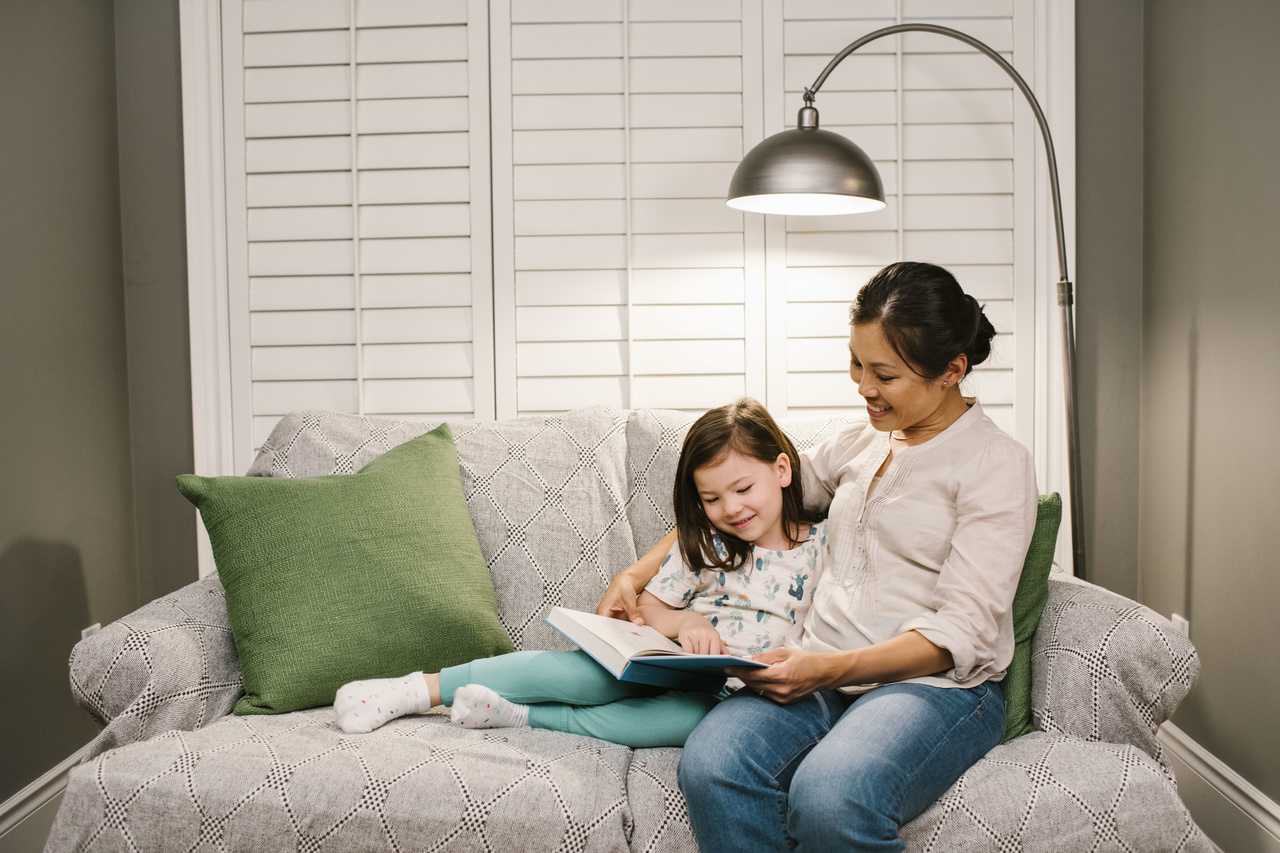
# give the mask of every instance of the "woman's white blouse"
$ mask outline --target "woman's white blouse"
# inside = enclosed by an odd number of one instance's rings
[[[806,504],[815,509],[829,509],[831,555],[804,626],[803,648],[820,652],[844,651],[882,642],[913,629],[952,654],[955,668],[939,675],[914,678],[909,681],[949,687],[967,687],[1002,678],[1015,650],[1011,604],[1035,525],[1038,495],[1032,458],[1028,450],[997,427],[976,403],[942,433],[919,445],[898,450],[874,492],[871,480],[889,453],[889,436],[864,421],[852,424],[801,455]],[[843,689],[860,693],[870,685]]]

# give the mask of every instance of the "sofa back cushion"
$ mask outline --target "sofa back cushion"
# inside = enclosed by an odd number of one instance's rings
[[[518,418],[495,422],[450,421],[459,460],[463,489],[484,557],[493,579],[499,616],[517,649],[568,649],[571,644],[541,620],[553,605],[593,611],[611,576],[635,560],[632,530],[627,520],[626,421],[624,413],[604,406],[551,416]],[[353,472],[392,447],[428,431],[436,423],[393,420],[339,413],[306,411],[289,414],[274,429],[248,473],[261,476],[300,477]]]

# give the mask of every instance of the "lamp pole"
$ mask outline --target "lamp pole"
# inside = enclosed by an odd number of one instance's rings
[[[804,97],[807,107],[811,107],[818,91],[834,68],[849,55],[863,46],[882,37],[909,32],[923,32],[946,36],[964,42],[992,60],[1010,76],[1030,105],[1042,136],[1048,163],[1059,269],[1057,297],[1061,315],[1064,393],[1067,423],[1070,506],[1074,574],[1078,577],[1085,577],[1085,554],[1082,507],[1083,490],[1079,449],[1077,404],[1074,392],[1075,340],[1073,312],[1073,285],[1069,279],[1059,180],[1053,142],[1043,111],[1028,84],[1013,66],[991,47],[967,34],[951,28],[926,23],[905,23],[878,29],[858,39],[846,47],[830,61],[812,85],[805,90]]]

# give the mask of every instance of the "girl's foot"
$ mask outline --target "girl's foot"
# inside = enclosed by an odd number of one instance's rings
[[[334,704],[338,726],[344,733],[367,733],[394,719],[407,714],[424,713],[430,711],[432,704],[427,684],[421,671],[399,678],[375,679],[351,682],[338,689]]]
[[[470,684],[462,687],[455,691],[450,720],[456,725],[467,728],[490,728],[527,726],[529,706],[512,702],[503,698],[490,689],[479,684]]]

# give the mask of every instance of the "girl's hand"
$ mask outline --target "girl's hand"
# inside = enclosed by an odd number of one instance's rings
[[[843,668],[836,665],[835,656],[792,648],[783,648],[754,655],[753,659],[770,665],[767,669],[729,668],[726,673],[742,680],[748,688],[763,696],[781,704],[787,704],[816,691],[838,685]]]
[[[695,616],[681,625],[677,638],[678,642],[685,651],[695,654],[726,654],[721,636],[714,626],[705,618],[701,616]]]

